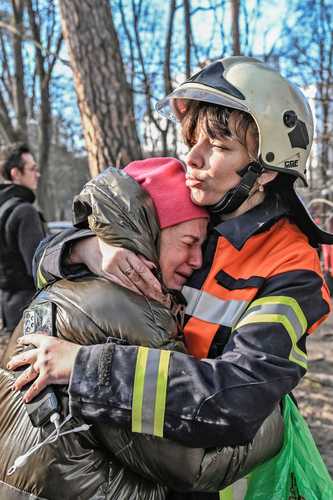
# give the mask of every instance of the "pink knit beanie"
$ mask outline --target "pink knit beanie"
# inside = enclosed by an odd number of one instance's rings
[[[136,180],[151,197],[153,201],[158,215],[160,228],[163,229],[186,221],[198,218],[209,218],[207,210],[194,204],[191,200],[189,190],[185,184],[185,173],[183,165],[179,160],[169,157],[163,157],[159,158],[152,158],[144,160],[132,162],[123,170],[130,176]]]

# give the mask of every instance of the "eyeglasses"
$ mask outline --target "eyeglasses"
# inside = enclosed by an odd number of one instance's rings
[[[23,169],[27,172],[39,172],[39,169],[37,165],[34,165],[30,167],[26,167]]]

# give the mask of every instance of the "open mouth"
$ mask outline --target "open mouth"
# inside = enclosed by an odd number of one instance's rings
[[[187,275],[177,272],[176,275],[178,277],[178,281],[180,281],[185,282],[189,277],[189,275]]]

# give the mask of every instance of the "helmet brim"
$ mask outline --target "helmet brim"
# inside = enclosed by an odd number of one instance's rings
[[[209,86],[190,82],[184,84],[161,100],[157,102],[155,109],[163,116],[175,122],[180,121],[183,113],[181,109],[182,105],[184,105],[184,112],[186,108],[186,100],[192,100],[206,102],[213,104],[238,110],[249,113],[248,107],[232,97],[226,96],[221,92],[217,92],[216,89],[209,90]]]

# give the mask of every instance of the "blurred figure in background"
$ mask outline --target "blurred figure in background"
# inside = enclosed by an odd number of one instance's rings
[[[30,301],[35,291],[32,275],[32,258],[39,243],[45,236],[41,214],[33,205],[40,175],[37,164],[29,147],[22,143],[15,143],[4,147],[0,151],[0,175],[3,181],[0,186],[0,303],[2,323],[0,337],[0,348],[6,344],[12,332],[21,318],[23,310]]]
[[[333,295],[333,246],[326,244],[322,244],[321,248],[322,252],[322,260],[324,276],[330,292],[332,298]],[[329,219],[327,226],[328,226],[328,231],[332,232],[333,228],[333,215]]]

